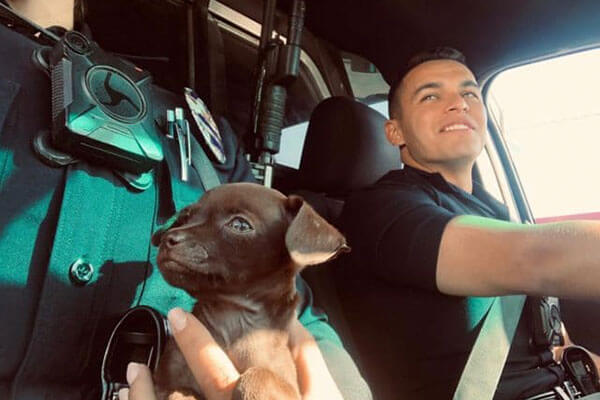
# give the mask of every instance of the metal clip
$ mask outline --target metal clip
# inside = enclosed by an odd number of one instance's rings
[[[558,399],[565,400],[573,400],[573,396],[571,396],[569,392],[569,395],[562,387],[558,386],[557,385],[554,389],[554,390],[556,393]]]
[[[172,139],[174,138],[175,130],[175,114],[174,110],[167,109],[167,138]]]
[[[184,129],[187,147],[187,153],[186,155],[188,166],[192,166],[192,162],[191,137],[191,133],[189,121],[186,119],[184,119]]]
[[[184,118],[183,108],[175,108],[174,115],[175,120],[174,124],[174,128],[177,138],[179,146],[181,177],[182,181],[188,181],[189,173],[189,168],[192,164],[191,135],[191,131],[189,121]]]
[[[189,175],[189,171],[188,150],[187,152],[188,145],[186,140],[187,136],[185,128],[185,122],[187,122],[183,117],[183,108],[175,108],[175,131],[179,147],[181,178],[182,181],[187,182]]]

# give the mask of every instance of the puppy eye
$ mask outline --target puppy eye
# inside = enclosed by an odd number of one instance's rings
[[[245,233],[250,231],[254,229],[253,228],[251,224],[245,219],[241,217],[234,217],[233,219],[228,222],[226,226],[233,230],[241,233]]]

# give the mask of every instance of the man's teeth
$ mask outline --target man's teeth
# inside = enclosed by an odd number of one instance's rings
[[[463,130],[470,129],[470,127],[466,125],[462,124],[455,124],[448,126],[443,129],[443,132],[458,130]]]

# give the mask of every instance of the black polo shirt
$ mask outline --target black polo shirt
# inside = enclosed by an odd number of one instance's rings
[[[402,170],[391,171],[372,186],[353,195],[346,203],[341,218],[341,226],[352,248],[349,260],[336,270],[343,306],[359,351],[362,368],[378,399],[418,398],[422,399],[451,398],[492,298],[448,296],[438,291],[436,283],[436,266],[442,235],[448,222],[458,215],[473,215],[504,220],[509,218],[507,208],[491,196],[478,184],[474,182],[473,193],[469,193],[446,181],[439,173],[432,174],[407,166]],[[529,313],[524,311],[496,399],[514,399],[526,393],[536,393],[552,387],[560,377],[549,368],[537,368],[551,358],[549,351],[536,351],[530,347]]]

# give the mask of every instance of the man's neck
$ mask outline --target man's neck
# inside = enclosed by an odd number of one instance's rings
[[[426,164],[420,163],[411,158],[407,157],[403,162],[407,165],[420,170],[431,173],[439,173],[448,182],[460,188],[469,193],[472,193],[473,186],[471,173],[473,164],[442,165],[438,164]]]
[[[7,0],[12,9],[22,16],[31,20],[42,27],[46,28],[52,26],[60,26],[68,30],[73,29],[74,23],[74,0]]]

